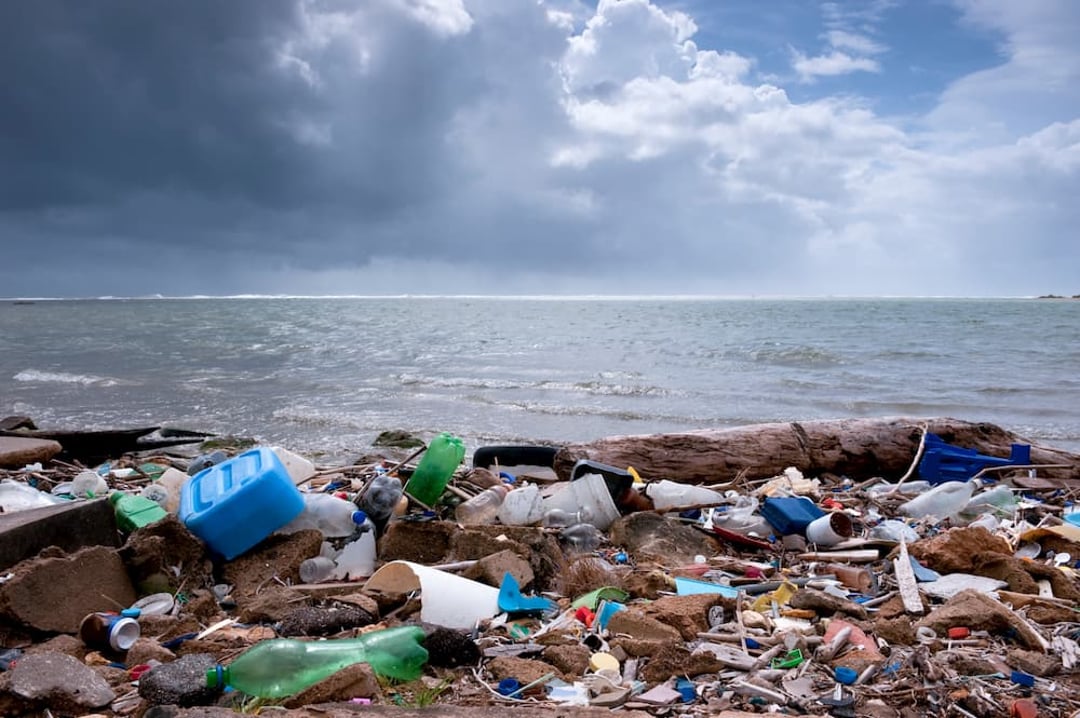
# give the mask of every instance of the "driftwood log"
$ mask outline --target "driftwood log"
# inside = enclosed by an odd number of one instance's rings
[[[880,476],[892,482],[906,473],[916,455],[924,427],[952,445],[973,449],[987,456],[1008,457],[1013,443],[1030,444],[1032,464],[1066,464],[1072,469],[1040,470],[1038,475],[1061,479],[1080,478],[1080,454],[1038,445],[990,423],[976,423],[950,418],[862,418],[750,425],[744,427],[665,434],[617,436],[561,447],[553,465],[560,478],[567,479],[576,460],[588,459],[620,467],[633,466],[645,480],[665,478],[682,483],[707,484],[726,482],[741,474],[748,480],[772,477],[793,465],[809,477],[827,473],[846,476],[858,481]]]

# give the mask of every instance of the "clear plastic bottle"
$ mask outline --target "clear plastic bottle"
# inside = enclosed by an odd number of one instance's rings
[[[301,580],[304,584],[311,584],[320,582],[328,578],[334,573],[336,566],[335,560],[321,555],[304,560],[299,567],[299,573]]]
[[[455,511],[456,520],[460,523],[470,525],[493,523],[500,507],[510,489],[506,484],[500,484],[484,490],[475,496],[458,505]]]
[[[949,482],[943,483],[905,503],[899,507],[900,512],[907,516],[914,517],[934,516],[941,518],[946,518],[954,515],[964,508],[971,499],[974,489],[973,482]]]
[[[435,437],[430,443],[404,489],[417,501],[428,506],[435,506],[458,466],[462,463],[465,453],[465,446],[461,439],[444,432]]]
[[[272,639],[257,644],[237,658],[229,666],[218,666],[207,671],[206,682],[209,687],[229,686],[252,696],[274,699],[294,695],[346,667],[361,662],[369,663],[377,675],[408,682],[418,678],[428,658],[428,652],[423,646],[424,630],[415,626],[402,626],[366,633],[356,638],[307,641],[292,639]]]
[[[591,513],[587,508],[583,507],[579,511],[571,513],[557,508],[548,510],[543,515],[541,524],[545,527],[568,527],[583,524],[588,524],[592,517]]]
[[[361,514],[358,523],[362,523],[365,518],[352,502],[341,499],[331,494],[321,493],[303,494],[305,508],[297,517],[277,531],[281,533],[292,533],[306,529],[316,529],[322,532],[325,537],[332,538],[348,537],[356,532],[358,524],[355,514]]]
[[[603,534],[594,525],[587,523],[580,523],[563,528],[560,533],[560,537],[575,551],[587,553],[594,551],[598,548],[603,539]]]
[[[380,474],[373,479],[367,489],[359,498],[357,502],[358,507],[376,524],[388,520],[402,495],[402,485],[399,478],[385,474]]]
[[[645,490],[646,496],[651,499],[656,509],[667,509],[685,507],[692,507],[721,504],[724,500],[724,496],[719,492],[699,486],[679,483],[665,479],[648,485]]]

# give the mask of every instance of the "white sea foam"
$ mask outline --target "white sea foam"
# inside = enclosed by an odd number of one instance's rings
[[[87,386],[111,387],[119,384],[118,380],[111,378],[91,375],[29,369],[20,372],[13,377],[14,381],[26,382],[76,384]]]

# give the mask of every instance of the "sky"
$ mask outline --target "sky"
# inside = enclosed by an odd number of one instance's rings
[[[1005,296],[1080,293],[1080,2],[1072,0],[412,0],[38,0],[0,5],[0,297],[282,294],[663,294],[802,296]]]

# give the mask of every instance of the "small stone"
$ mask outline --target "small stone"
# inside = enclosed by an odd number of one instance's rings
[[[346,667],[283,702],[285,708],[301,708],[307,705],[347,701],[353,698],[370,698],[380,696],[381,692],[378,680],[371,666],[366,663],[358,663]]]
[[[852,601],[831,595],[815,589],[803,588],[794,594],[788,604],[791,608],[800,609],[809,609],[822,616],[830,616],[837,613],[843,613],[862,620],[866,619],[868,614],[866,609]]]
[[[541,653],[541,658],[567,676],[580,677],[588,670],[591,654],[590,649],[580,644],[550,646]]]
[[[255,595],[244,598],[240,609],[239,620],[244,623],[275,623],[281,621],[291,612],[304,605],[307,598],[303,593],[290,588],[275,585],[267,587]]]
[[[1059,657],[1038,652],[1014,648],[1008,651],[1006,659],[1010,665],[1026,673],[1040,677],[1047,677],[1059,674],[1062,668],[1062,662]]]
[[[477,665],[481,658],[481,651],[475,642],[466,633],[439,626],[429,629],[422,643],[429,653],[428,664],[432,666],[450,668]]]
[[[151,705],[168,705],[173,704],[186,707],[212,704],[222,693],[221,687],[207,687],[206,682],[206,672],[217,665],[217,661],[212,654],[188,654],[173,662],[157,666],[141,676],[139,681],[138,694]]]
[[[534,580],[534,573],[529,563],[515,552],[510,550],[502,550],[478,560],[476,564],[470,567],[463,573],[463,577],[496,587],[501,586],[505,574],[510,573],[515,579],[521,588],[527,588]]]
[[[536,660],[511,657],[498,657],[488,662],[485,667],[497,681],[507,678],[514,678],[524,685],[537,680],[552,672],[552,667],[544,662]]]
[[[126,655],[126,664],[130,666],[148,663],[153,660],[163,663],[168,663],[176,660],[176,656],[173,652],[161,645],[159,641],[141,636],[128,651]]]
[[[104,707],[113,701],[116,695],[105,680],[96,672],[71,656],[54,653],[42,653],[23,656],[11,670],[9,690],[19,697],[35,703],[43,704],[51,710],[63,714],[83,714],[86,710]]]
[[[422,439],[410,432],[403,430],[387,430],[379,433],[373,442],[373,446],[397,448],[417,448],[425,445]]]
[[[642,677],[648,684],[659,683],[676,676],[686,676],[691,677],[711,673],[716,673],[725,669],[724,665],[713,655],[706,652],[692,653],[682,645],[666,645],[650,657],[642,670]]]

